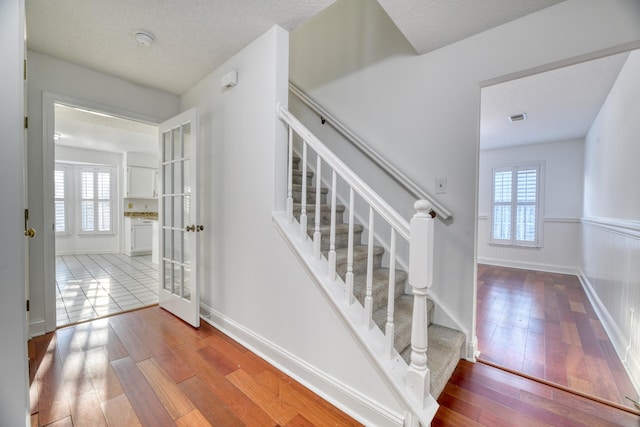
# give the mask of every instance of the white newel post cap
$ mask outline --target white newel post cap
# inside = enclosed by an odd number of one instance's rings
[[[431,218],[430,211],[431,213],[432,208],[431,204],[426,200],[422,199],[418,199],[414,204],[414,208],[417,212],[415,216],[420,217],[427,217]]]

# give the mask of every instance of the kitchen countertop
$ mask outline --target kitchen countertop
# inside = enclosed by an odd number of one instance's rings
[[[158,218],[158,213],[156,212],[124,212],[124,217],[141,218],[155,220],[159,219]]]

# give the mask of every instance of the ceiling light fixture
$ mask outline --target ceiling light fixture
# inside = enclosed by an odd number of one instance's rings
[[[508,117],[509,121],[512,122],[523,121],[527,119],[526,113],[521,113],[513,115],[512,115]]]
[[[153,35],[149,32],[145,30],[135,30],[133,33],[135,38],[141,46],[146,47],[150,46],[154,41],[155,39]]]

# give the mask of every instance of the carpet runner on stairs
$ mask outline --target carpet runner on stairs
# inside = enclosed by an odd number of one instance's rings
[[[427,362],[431,376],[431,395],[437,399],[460,360],[461,348],[465,340],[464,334],[456,330],[432,323],[434,306],[434,302],[428,299],[428,339]],[[411,328],[413,301],[413,296],[404,292],[408,277],[407,272],[396,269],[395,278],[394,347],[409,365],[411,350]],[[384,332],[387,314],[389,269],[382,266],[382,260],[385,250],[380,246],[374,246],[373,267],[373,321]],[[363,306],[366,292],[367,246],[360,243],[364,227],[360,224],[354,222],[353,272],[354,276],[354,296]],[[345,281],[347,268],[348,224],[344,224],[345,205],[336,205],[336,229],[335,234],[336,256],[336,272]],[[327,202],[328,189],[322,186],[320,213],[321,250],[326,258],[329,250],[331,207]],[[307,189],[306,198],[307,232],[311,239],[315,231],[316,193],[312,171],[307,171]],[[299,167],[300,157],[293,157],[293,185],[292,194],[294,201],[293,212],[296,219],[300,221],[302,193],[302,172]]]

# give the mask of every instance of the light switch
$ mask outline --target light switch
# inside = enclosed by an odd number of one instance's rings
[[[439,177],[437,178],[436,179],[436,194],[445,194],[447,191],[447,178],[445,177]]]

